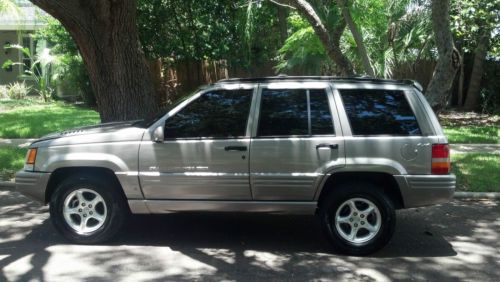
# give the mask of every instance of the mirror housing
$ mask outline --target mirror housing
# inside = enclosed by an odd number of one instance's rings
[[[158,126],[154,131],[153,136],[153,141],[159,143],[164,141],[164,131],[163,126]]]

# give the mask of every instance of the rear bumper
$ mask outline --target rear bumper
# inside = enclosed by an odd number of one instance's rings
[[[51,174],[50,173],[34,172],[19,171],[16,175],[15,180],[15,186],[17,191],[35,200],[40,202],[45,203],[45,194],[48,182]]]
[[[451,174],[452,175],[401,175],[395,176],[400,188],[405,208],[411,208],[445,203],[451,200],[455,191],[456,183],[456,176]]]

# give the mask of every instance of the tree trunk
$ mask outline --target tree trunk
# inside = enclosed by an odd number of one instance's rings
[[[360,57],[364,68],[367,74],[372,77],[375,77],[375,73],[371,65],[370,61],[363,39],[362,35],[358,27],[352,18],[349,8],[348,1],[346,0],[337,0],[337,3],[342,12],[343,17],[353,36],[356,43],[358,54]]]
[[[453,39],[450,27],[450,19],[449,12],[450,0],[432,0],[432,24],[439,57],[437,63],[433,76],[429,84],[425,94],[430,104],[434,110],[439,111],[443,109],[446,106],[447,96],[452,86],[455,76],[460,64],[460,56],[458,52],[454,47]]]
[[[484,61],[487,54],[489,41],[489,36],[490,32],[485,32],[481,37],[475,50],[473,68],[470,76],[469,85],[464,106],[464,110],[471,111],[477,110],[479,102],[481,86],[483,71]]]
[[[278,25],[280,36],[280,37],[281,44],[285,44],[284,43],[288,37],[288,26],[287,21],[288,13],[288,9],[282,6],[278,6],[277,8],[278,20]]]
[[[331,33],[327,29],[311,5],[305,0],[290,0],[291,5],[297,8],[300,14],[306,18],[313,28],[316,34],[319,38],[323,45],[328,55],[337,66],[339,69],[340,75],[346,76],[350,76],[354,74],[354,71],[351,63],[348,59],[342,52],[339,45],[334,43],[334,41],[330,35]]]
[[[460,57],[460,63],[459,76],[459,80],[457,100],[457,105],[458,107],[462,107],[464,102],[464,98],[463,100],[464,94],[464,86],[465,72],[463,59],[464,57],[464,53],[462,50]]]
[[[145,57],[140,47],[136,23],[136,0],[130,0],[63,0],[58,1],[42,0],[30,0],[35,4],[60,21],[76,42],[88,72],[92,86],[96,96],[99,112],[103,122],[138,119],[153,115],[157,112],[159,107],[155,100],[155,90]]]

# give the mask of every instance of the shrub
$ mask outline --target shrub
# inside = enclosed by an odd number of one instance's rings
[[[25,82],[16,82],[9,84],[7,87],[7,94],[10,99],[20,100],[26,98],[26,97],[29,93],[31,90],[31,86],[26,85]]]
[[[5,99],[9,98],[8,93],[8,91],[7,86],[3,85],[0,85],[0,99]]]

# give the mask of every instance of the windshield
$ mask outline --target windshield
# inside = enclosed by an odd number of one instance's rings
[[[159,114],[153,117],[138,121],[138,122],[134,123],[134,126],[145,128],[149,127],[164,116],[171,110],[183,102],[199,92],[202,88],[198,88],[197,90],[190,94],[184,96],[175,101],[174,103],[161,110]]]

